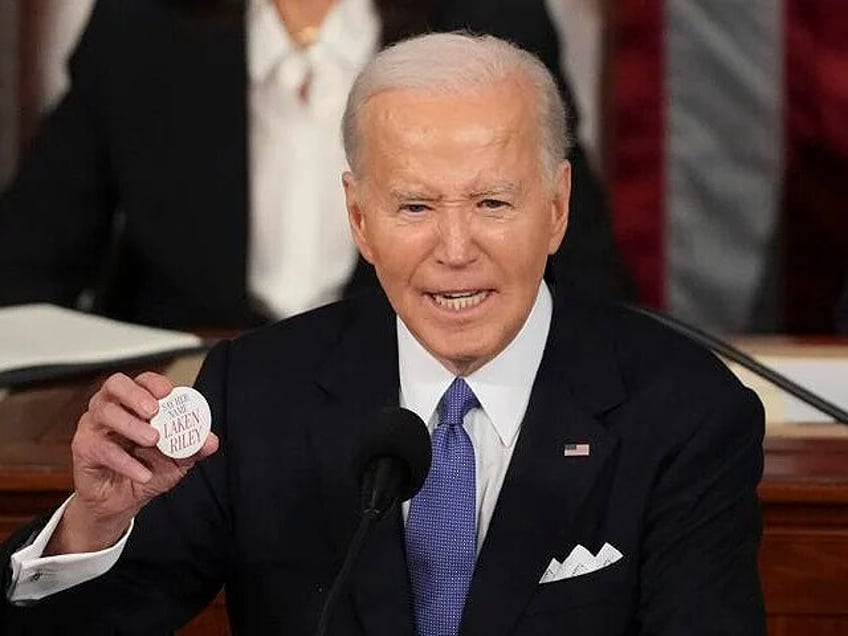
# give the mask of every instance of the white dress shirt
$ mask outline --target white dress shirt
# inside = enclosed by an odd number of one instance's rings
[[[35,601],[95,578],[105,573],[116,563],[122,552],[134,525],[133,519],[128,529],[114,546],[97,552],[74,554],[65,554],[46,557],[41,556],[73,495],[71,495],[54,513],[47,524],[30,544],[20,549],[11,556],[10,563],[12,574],[7,594],[8,599],[14,603],[23,603]]]
[[[465,379],[481,406],[466,413],[463,423],[475,449],[477,529],[477,552],[482,547],[518,436],[547,339],[552,315],[552,298],[546,285],[541,283],[533,309],[518,334],[500,354]],[[6,595],[13,604],[34,601],[104,574],[116,563],[132,530],[132,525],[115,546],[95,553],[40,557],[67,505],[67,500],[32,543],[11,556],[12,579]],[[400,404],[416,413],[426,422],[431,435],[438,423],[437,406],[442,396],[455,377],[416,340],[399,317],[397,323]],[[409,506],[408,501],[402,505],[405,520]]]
[[[257,304],[275,317],[286,317],[338,299],[355,268],[358,254],[347,221],[341,178],[347,166],[341,142],[340,123],[348,92],[356,76],[378,49],[380,22],[370,0],[339,0],[323,21],[317,41],[306,49],[297,49],[281,21],[273,0],[250,0],[247,6],[248,125],[249,153],[249,222],[247,282],[250,295]],[[303,84],[307,84],[306,99],[301,96]]]
[[[463,424],[475,449],[477,529],[477,551],[481,550],[515,445],[547,339],[552,313],[552,300],[547,285],[541,283],[533,309],[518,334],[498,356],[464,379],[475,395],[481,406],[466,413]],[[455,377],[416,340],[399,317],[397,322],[400,392],[400,404],[418,415],[427,423],[431,435],[438,423],[437,405]],[[403,504],[404,520],[408,515],[409,502]]]

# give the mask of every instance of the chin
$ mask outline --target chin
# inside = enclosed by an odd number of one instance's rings
[[[469,347],[468,340],[460,337],[455,341],[456,347],[450,347],[451,339],[444,339],[439,341],[440,346],[436,354],[436,358],[448,363],[452,370],[459,375],[468,375],[482,366],[494,356],[489,348],[479,347]]]

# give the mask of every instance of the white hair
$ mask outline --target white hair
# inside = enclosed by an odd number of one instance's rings
[[[464,32],[426,34],[404,40],[381,51],[359,74],[350,91],[342,121],[342,136],[348,163],[355,172],[358,168],[359,142],[358,117],[366,103],[378,93],[389,90],[412,89],[444,94],[462,94],[516,76],[525,79],[535,91],[535,101],[542,167],[548,177],[552,177],[561,161],[566,157],[570,141],[566,123],[567,113],[555,81],[543,63],[534,55],[504,40],[488,35],[479,36]]]

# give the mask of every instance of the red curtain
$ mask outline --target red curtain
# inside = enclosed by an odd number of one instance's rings
[[[783,257],[785,288],[785,326],[787,331],[798,333],[832,332],[835,306],[848,259],[848,4],[842,0],[819,1],[785,0],[785,137],[786,141],[783,207]]]
[[[663,308],[665,299],[664,246],[664,92],[663,63],[664,59],[663,26],[664,2],[657,0],[620,0],[611,4],[608,20],[608,35],[611,39],[608,97],[612,100],[608,122],[611,128],[607,135],[607,171],[612,202],[613,226],[624,259],[634,276],[641,301],[656,308]]]

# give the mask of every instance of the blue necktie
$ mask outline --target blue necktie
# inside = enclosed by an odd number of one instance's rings
[[[421,490],[411,501],[406,526],[407,553],[417,626],[419,636],[453,636],[457,634],[465,601],[471,581],[476,555],[476,513],[475,456],[471,440],[462,425],[465,414],[480,403],[463,379],[457,377],[445,393],[439,405],[439,423],[432,436],[432,463],[430,472]]]

